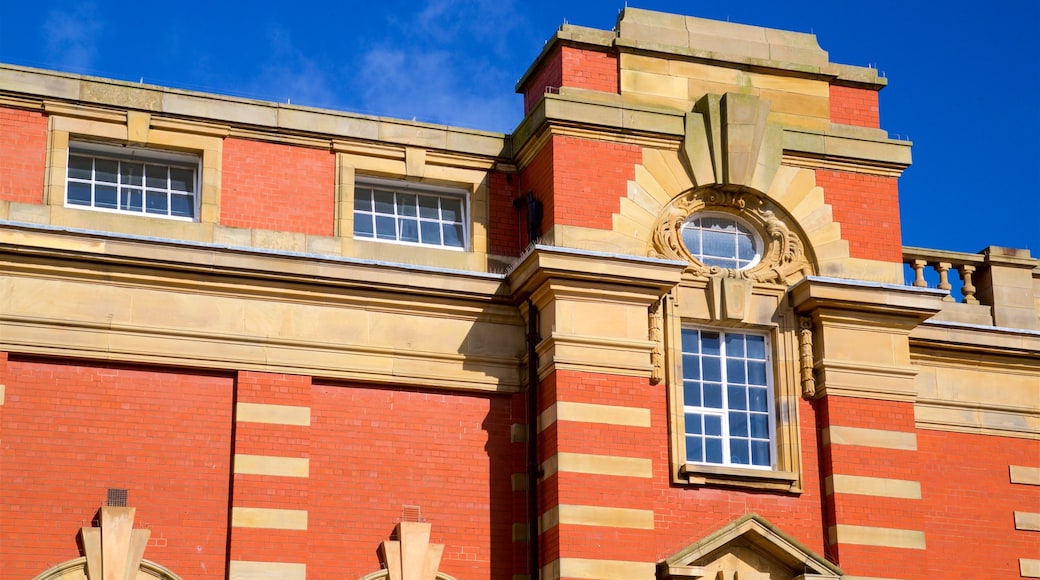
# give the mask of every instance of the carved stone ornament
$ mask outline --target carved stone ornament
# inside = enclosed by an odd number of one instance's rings
[[[800,324],[799,335],[800,366],[801,372],[801,380],[804,398],[810,399],[814,397],[816,393],[816,384],[813,372],[814,371],[813,338],[813,323],[811,317],[803,316],[799,320]]]
[[[378,552],[383,569],[365,576],[360,580],[455,580],[452,577],[438,570],[444,550],[444,545],[431,543],[431,524],[423,522],[402,521],[396,525],[393,539],[381,543]]]
[[[658,384],[664,380],[663,325],[661,307],[662,301],[656,301],[650,306],[648,311],[650,339],[652,343],[651,358],[652,369],[650,382],[653,384]]]
[[[697,276],[739,278],[756,282],[788,285],[813,271],[802,238],[780,218],[786,213],[757,191],[735,186],[711,186],[692,189],[674,198],[661,210],[653,233],[651,256],[689,261],[688,271]],[[682,228],[691,216],[706,211],[727,214],[742,220],[755,229],[763,244],[759,261],[751,267],[739,270],[706,265],[697,260],[683,244]]]

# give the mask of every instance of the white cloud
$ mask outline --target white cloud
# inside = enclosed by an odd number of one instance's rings
[[[96,16],[97,9],[94,3],[87,2],[77,5],[73,10],[61,10],[57,9],[49,11],[42,29],[48,61],[60,69],[81,73],[92,73],[97,51],[97,45],[104,28],[104,22]]]
[[[511,0],[428,0],[410,20],[395,23],[408,40],[404,45],[386,41],[370,48],[362,56],[358,70],[349,73],[360,99],[360,107],[367,113],[493,131],[511,131],[519,117],[519,98],[503,92],[503,87],[510,87],[515,80],[498,64],[509,50],[510,34],[520,26],[521,20]],[[478,58],[480,54],[490,55],[487,59]]]
[[[485,130],[510,131],[517,120],[518,101],[495,90],[488,90],[484,87],[499,87],[506,83],[487,77],[496,73],[480,63],[464,62],[457,54],[444,50],[423,52],[415,49],[378,48],[368,51],[363,58],[358,78],[364,110],[368,113]]]

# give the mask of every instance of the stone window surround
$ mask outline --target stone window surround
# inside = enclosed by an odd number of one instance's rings
[[[677,484],[734,486],[800,493],[802,488],[798,407],[802,390],[798,376],[798,320],[792,308],[786,305],[786,289],[771,285],[756,284],[752,291],[756,301],[778,305],[774,316],[767,319],[760,314],[763,309],[754,310],[747,321],[730,321],[718,320],[702,311],[708,302],[706,295],[711,292],[712,281],[685,276],[683,282],[665,301],[664,315],[667,361],[667,380],[670,421],[672,481]],[[745,333],[765,334],[771,349],[773,396],[773,469],[691,463],[686,461],[685,430],[681,358],[681,331],[683,326],[696,326],[703,329],[735,330]]]
[[[150,114],[136,111],[121,112],[49,103],[45,108],[50,118],[50,124],[46,171],[45,204],[50,207],[51,225],[81,226],[85,219],[105,220],[104,225],[95,228],[147,235],[154,224],[160,221],[169,237],[199,238],[197,228],[202,224],[215,225],[219,220],[220,174],[223,138],[228,129],[196,123],[153,118]],[[92,143],[129,146],[163,152],[192,154],[200,158],[200,170],[197,176],[197,215],[194,221],[170,219],[166,217],[126,212],[107,212],[84,218],[82,208],[65,206],[66,184],[70,145]]]

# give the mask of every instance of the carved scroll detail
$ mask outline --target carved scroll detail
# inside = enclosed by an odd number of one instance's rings
[[[651,358],[651,362],[652,368],[650,380],[651,384],[658,384],[664,380],[663,324],[661,309],[661,301],[657,301],[650,306],[648,311],[650,339],[652,343]]]
[[[816,384],[813,372],[814,361],[813,350],[813,340],[812,321],[811,317],[804,316],[799,318],[799,346],[802,390],[804,398],[814,398],[816,391]]]
[[[777,215],[785,215],[780,208],[759,193],[749,189],[723,189],[719,187],[705,187],[690,190],[674,198],[661,211],[653,235],[650,254],[656,257],[689,261],[688,271],[701,276],[741,278],[754,282],[790,284],[800,277],[811,273],[812,268],[802,238]],[[701,211],[714,211],[731,214],[747,222],[757,230],[763,244],[760,261],[751,268],[737,270],[702,264],[687,250],[682,241],[682,228],[691,216]]]

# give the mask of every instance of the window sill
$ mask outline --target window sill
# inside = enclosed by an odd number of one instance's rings
[[[719,485],[792,492],[800,492],[801,488],[797,473],[788,471],[749,469],[734,467],[686,463],[680,465],[679,474],[682,481],[692,485]]]

